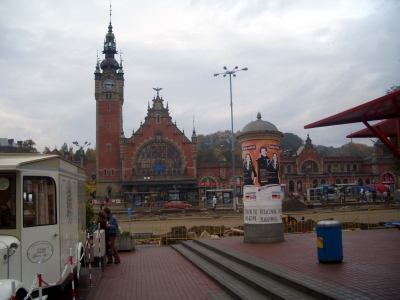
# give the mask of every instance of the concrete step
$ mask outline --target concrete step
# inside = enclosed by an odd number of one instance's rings
[[[192,263],[226,291],[232,298],[230,299],[259,300],[271,299],[253,289],[249,288],[249,286],[233,276],[221,271],[219,268],[201,257],[191,250],[180,244],[170,246],[173,248]]]
[[[204,248],[227,259],[251,270],[257,273],[252,273],[252,277],[257,277],[257,274],[267,277],[286,286],[298,291],[304,295],[312,297],[316,299],[369,299],[353,292],[342,288],[342,287],[320,281],[314,278],[310,278],[291,270],[287,269],[271,264],[266,261],[246,254],[224,246],[211,240],[205,239],[198,239],[193,241],[193,244],[203,247],[196,251],[204,252]],[[295,299],[293,298],[282,298],[285,299]]]
[[[186,242],[182,245],[189,249],[209,262],[220,269],[220,272],[225,272],[239,280],[247,285],[249,289],[253,289],[264,295],[264,297],[268,297],[272,299],[289,299],[310,300],[314,298],[285,284],[275,280],[269,277],[224,256],[210,249],[206,248],[199,244]]]

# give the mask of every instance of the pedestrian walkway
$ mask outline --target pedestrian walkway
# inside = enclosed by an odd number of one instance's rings
[[[343,231],[343,263],[333,264],[322,264],[318,262],[316,234],[311,233],[292,235],[285,235],[285,241],[281,243],[265,244],[243,244],[243,238],[223,238],[212,242],[249,255],[290,271],[307,279],[313,278],[317,281],[348,290],[371,299],[398,299],[400,294],[400,231],[396,229],[383,229],[364,231]],[[88,299],[222,299],[231,299],[224,291],[195,267],[176,251],[167,246],[138,246],[135,252],[125,252],[121,253],[122,264],[108,266]],[[81,297],[77,295],[77,299],[86,299]]]

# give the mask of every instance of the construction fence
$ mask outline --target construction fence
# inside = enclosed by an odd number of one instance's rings
[[[190,240],[201,238],[220,238],[242,236],[244,235],[244,219],[241,214],[240,216],[226,216],[218,218],[209,217],[169,218],[162,220],[157,218],[149,219],[132,219],[130,225],[130,234],[135,237],[136,244],[167,244],[173,241]],[[284,232],[289,234],[315,232],[317,223],[322,220],[335,220],[340,222],[343,230],[367,230],[379,228],[384,228],[386,223],[400,221],[400,208],[394,208],[392,209],[345,210],[332,211],[310,212],[298,212],[282,215]]]

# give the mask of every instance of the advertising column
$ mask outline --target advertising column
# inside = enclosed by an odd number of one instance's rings
[[[241,143],[242,150],[243,170],[243,179],[244,185],[243,192],[244,214],[244,242],[249,243],[262,243],[279,242],[284,241],[282,217],[282,209],[281,188],[279,182],[279,141],[282,135],[274,125],[266,121],[262,121],[260,112],[257,117],[257,120],[246,125],[237,137]]]

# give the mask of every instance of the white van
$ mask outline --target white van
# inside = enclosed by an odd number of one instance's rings
[[[9,299],[11,295],[11,283],[15,282],[17,293],[17,299],[23,299],[32,285],[39,270],[39,261],[43,280],[49,283],[57,283],[53,288],[61,291],[70,280],[70,266],[65,270],[68,264],[71,247],[73,255],[73,267],[78,279],[81,265],[79,259],[82,254],[86,237],[85,210],[85,170],[78,166],[56,155],[32,154],[0,154],[0,250],[3,261],[0,267],[0,299]],[[33,291],[38,289],[37,279]]]

